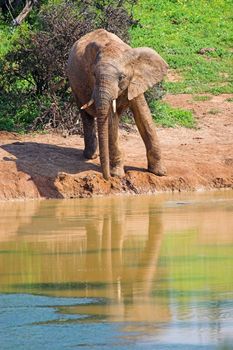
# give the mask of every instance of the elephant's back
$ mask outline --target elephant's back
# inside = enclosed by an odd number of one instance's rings
[[[98,29],[89,33],[88,33],[82,37],[74,44],[78,50],[85,50],[88,44],[92,42],[96,43],[97,46],[102,47],[114,42],[119,45],[120,45],[125,49],[129,48],[130,47],[119,38],[119,37],[112,33],[107,31],[104,29]]]

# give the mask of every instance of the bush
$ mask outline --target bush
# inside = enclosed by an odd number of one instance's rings
[[[0,107],[1,117],[1,128],[24,128],[36,118],[33,128],[39,125],[38,121],[60,129],[68,128],[72,133],[80,131],[80,127],[75,129],[71,126],[72,122],[79,126],[77,119],[77,112],[71,101],[71,94],[67,92],[68,87],[65,70],[69,52],[73,43],[85,34],[99,27],[104,28],[113,32],[125,41],[129,41],[128,30],[130,26],[136,25],[131,13],[128,13],[126,9],[135,4],[135,0],[108,1],[98,0],[91,2],[87,0],[81,1],[64,1],[55,4],[51,3],[43,6],[37,16],[33,31],[26,25],[20,27],[19,32],[10,50],[0,61],[0,95],[3,102]],[[10,125],[7,121],[10,116],[14,122]],[[69,114],[70,123],[63,119]]]

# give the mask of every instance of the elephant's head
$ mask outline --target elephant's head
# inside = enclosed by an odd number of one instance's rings
[[[114,41],[114,45],[110,43],[103,47],[99,47],[94,43],[90,43],[86,49],[87,53],[91,51],[91,56],[95,55],[94,63],[91,68],[93,75],[93,90],[91,100],[81,108],[88,108],[93,102],[98,116],[97,118],[100,158],[104,178],[109,179],[109,158],[108,135],[108,117],[111,112],[115,114],[117,106],[117,98],[124,93],[129,101],[135,98],[146,91],[146,90],[162,80],[167,70],[167,64],[155,51],[149,48],[137,48],[133,49],[126,46],[122,51],[122,45],[117,45]]]

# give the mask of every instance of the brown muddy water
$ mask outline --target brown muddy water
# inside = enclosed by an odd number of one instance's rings
[[[108,198],[0,203],[0,350],[21,349],[25,350],[38,349],[182,349],[233,349],[233,191],[222,192]]]

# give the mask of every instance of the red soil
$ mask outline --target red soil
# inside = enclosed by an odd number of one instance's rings
[[[233,95],[210,96],[210,101],[194,101],[191,95],[169,95],[164,99],[173,106],[192,110],[197,118],[198,129],[173,128],[175,129],[158,128],[158,134],[161,144],[163,158],[169,174],[165,177],[158,177],[145,171],[146,163],[145,149],[141,139],[137,132],[133,133],[120,132],[121,146],[125,153],[125,166],[126,174],[124,178],[113,178],[108,182],[104,180],[101,174],[98,159],[91,161],[85,160],[82,155],[83,145],[83,139],[77,136],[64,137],[56,134],[37,134],[19,135],[14,133],[0,132],[0,200],[35,198],[68,198],[125,193],[154,193],[160,191],[190,191],[202,189],[225,188],[233,188],[233,123],[232,102],[226,100]]]

